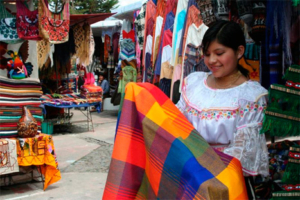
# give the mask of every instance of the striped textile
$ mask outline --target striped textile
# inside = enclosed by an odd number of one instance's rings
[[[243,175],[240,162],[236,159],[220,152],[213,150],[194,128],[191,124],[164,93],[158,88],[152,84],[148,83],[128,83],[126,90],[125,97],[119,122],[117,127],[117,131],[110,168],[103,196],[103,199],[219,199],[247,199],[247,194]]]

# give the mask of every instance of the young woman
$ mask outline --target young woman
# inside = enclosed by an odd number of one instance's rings
[[[248,71],[238,64],[239,61],[243,56],[245,49],[245,40],[243,32],[237,23],[225,21],[218,21],[207,30],[202,41],[204,57],[204,61],[211,72],[207,73],[201,72],[196,72],[191,74],[184,80],[181,97],[179,101],[176,105],[203,137],[213,147],[240,160],[243,168],[244,176],[248,177],[260,174],[264,176],[268,176],[268,156],[265,137],[260,131],[267,101],[267,90],[262,87],[259,83],[248,79]],[[248,198],[254,198],[253,190],[248,186],[250,193]],[[246,185],[250,186],[248,183],[248,178],[246,178]]]

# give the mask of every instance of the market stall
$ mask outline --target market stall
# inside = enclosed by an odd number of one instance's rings
[[[68,0],[59,8],[58,4],[53,6],[58,8],[54,10],[48,6],[48,1],[39,0],[38,5],[34,5],[33,1],[15,0],[0,0],[0,14],[1,18],[0,25],[0,58],[0,115],[0,159],[1,163],[0,174],[1,186],[7,184],[4,179],[9,178],[9,183],[15,183],[14,175],[22,174],[23,168],[30,166],[41,174],[44,190],[50,185],[60,180],[61,176],[58,167],[52,133],[47,132],[48,128],[42,125],[48,120],[45,111],[58,108],[69,117],[71,108],[84,108],[86,120],[80,122],[93,127],[92,115],[89,107],[96,107],[100,111],[102,104],[102,89],[91,82],[93,74],[86,73],[84,82],[78,91],[76,64],[80,65],[84,68],[88,66],[93,62],[94,42],[90,24],[103,20],[113,14],[107,13],[84,15],[70,15]],[[72,67],[71,58],[78,62]],[[75,72],[71,71],[75,66]],[[30,18],[31,22],[25,20]]]

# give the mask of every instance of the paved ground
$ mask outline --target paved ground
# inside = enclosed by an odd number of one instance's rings
[[[51,185],[44,192],[42,182],[31,181],[31,173],[17,177],[13,177],[15,181],[24,182],[10,186],[1,186],[0,191],[0,199],[14,200],[17,199],[45,200],[60,199],[73,199],[77,200],[82,199],[101,199],[103,194],[111,157],[115,132],[115,128],[117,119],[117,111],[105,111],[101,113],[92,112],[95,132],[88,131],[86,123],[74,124],[71,126],[60,129],[60,132],[53,134],[54,143],[62,177],[60,181]],[[84,119],[84,116],[77,110],[71,110],[74,114],[71,121],[75,121]],[[62,132],[62,130],[66,130],[69,132]]]

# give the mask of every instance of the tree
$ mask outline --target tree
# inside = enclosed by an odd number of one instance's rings
[[[119,2],[119,0],[70,0],[70,10],[71,14],[83,14],[102,13],[110,13],[112,8],[113,9],[114,9],[118,7],[117,5]]]

